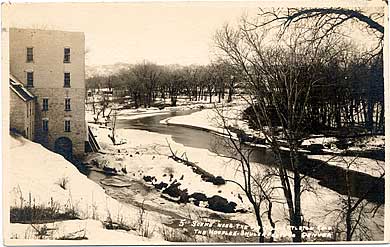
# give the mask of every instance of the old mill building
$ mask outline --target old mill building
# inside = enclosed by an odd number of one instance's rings
[[[47,148],[67,156],[73,155],[78,156],[84,154],[87,137],[85,118],[85,41],[84,34],[80,32],[71,32],[48,30],[25,29],[9,28],[10,64],[10,128],[29,139],[40,143]]]

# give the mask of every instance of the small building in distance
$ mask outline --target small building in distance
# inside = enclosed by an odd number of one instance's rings
[[[83,155],[87,138],[85,118],[85,40],[83,32],[71,32],[51,30],[9,28],[10,61],[10,73],[17,78],[26,90],[35,96],[34,130],[29,134],[33,140],[40,143],[46,147],[67,157]],[[19,121],[15,111],[17,107],[11,106],[11,128]]]
[[[35,96],[25,88],[23,84],[17,79],[14,76],[10,75],[9,83],[10,91],[10,122],[11,130],[18,133],[22,135],[26,138],[30,140],[34,140],[35,132]]]

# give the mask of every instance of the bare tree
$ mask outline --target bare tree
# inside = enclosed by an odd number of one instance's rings
[[[263,243],[264,241],[274,242],[275,224],[272,214],[273,203],[281,203],[280,199],[276,198],[273,192],[278,189],[275,182],[275,174],[272,168],[262,169],[260,170],[258,166],[254,165],[251,160],[251,156],[253,149],[244,144],[242,140],[237,140],[236,135],[231,129],[230,123],[232,119],[226,114],[232,109],[221,107],[214,107],[214,111],[216,112],[218,117],[215,119],[221,127],[222,126],[227,136],[227,139],[222,139],[222,141],[215,143],[215,151],[219,156],[231,159],[233,164],[236,165],[236,172],[242,176],[242,182],[238,179],[232,180],[226,178],[226,182],[230,182],[235,184],[241,189],[252,206],[254,211],[259,229],[259,242]],[[266,215],[271,230],[269,233],[265,231],[266,229],[262,216]],[[221,147],[223,148],[224,152],[220,152]],[[268,240],[265,236],[269,236]]]
[[[355,239],[360,240],[366,239],[367,240],[371,239],[372,228],[371,230],[368,226],[367,221],[370,218],[374,218],[378,210],[383,205],[381,204],[370,203],[367,199],[370,193],[374,193],[379,183],[383,178],[385,174],[384,168],[377,160],[377,169],[380,174],[373,182],[368,184],[366,190],[357,198],[352,196],[353,186],[351,174],[352,166],[357,166],[356,162],[360,156],[356,156],[348,160],[341,156],[337,158],[344,164],[346,169],[345,173],[346,187],[346,195],[339,195],[340,198],[338,208],[329,211],[328,214],[336,213],[335,228],[336,234],[343,233],[343,237],[346,241],[351,241]],[[335,236],[335,238],[341,238],[342,236]]]
[[[159,81],[160,81],[161,71],[160,67],[156,64],[144,61],[143,63],[137,64],[135,65],[124,73],[127,74],[127,78],[129,91],[133,94],[133,98],[135,102],[135,106],[138,107],[142,102],[145,107],[150,107],[154,101],[155,97],[155,91],[157,90]]]
[[[318,72],[321,67],[329,61],[336,51],[331,49],[331,44],[318,46],[318,43],[304,42],[309,34],[305,31],[298,28],[291,32],[282,39],[271,40],[264,30],[252,29],[248,26],[248,22],[244,19],[241,25],[237,30],[227,26],[217,32],[215,38],[216,44],[220,51],[223,58],[229,60],[237,69],[242,71],[246,93],[249,97],[246,99],[252,110],[252,120],[264,135],[266,140],[270,145],[278,163],[278,174],[289,211],[289,218],[294,242],[302,242],[301,231],[303,213],[301,209],[301,195],[303,191],[303,177],[300,173],[301,157],[298,150],[303,140],[309,134],[306,123],[308,119],[308,109],[310,94],[314,86],[325,78]],[[285,140],[288,152],[282,151],[280,139]]]
[[[116,128],[117,114],[117,110],[115,109],[113,110],[114,114],[113,112],[113,117],[111,123],[111,131],[112,131],[111,135],[111,139],[114,145],[116,145],[117,144],[116,139],[116,132],[115,134]]]
[[[382,52],[384,37],[384,10],[387,6],[387,1],[383,1],[385,2],[384,6],[369,9],[353,8],[334,8],[330,7],[318,8],[288,8],[267,10],[260,8],[259,11],[259,16],[262,21],[253,25],[252,28],[267,27],[278,27],[281,35],[285,34],[289,28],[301,23],[302,23],[317,34],[313,36],[313,40],[320,40],[336,33],[343,35],[345,28],[352,23],[358,23],[366,32],[377,40],[378,44],[371,52],[375,56]]]

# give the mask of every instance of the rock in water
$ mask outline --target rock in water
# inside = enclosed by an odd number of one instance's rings
[[[228,200],[220,196],[216,195],[212,196],[214,197],[208,198],[208,200],[209,208],[216,211],[227,213],[233,213],[235,212],[235,208],[237,204],[233,202],[228,202]]]
[[[179,183],[173,183],[167,187],[162,193],[168,194],[170,196],[176,198],[181,196],[182,192],[178,187],[182,184]]]
[[[143,176],[144,181],[147,182],[151,182],[156,178],[153,176],[148,176],[150,175],[146,176]]]
[[[191,193],[190,198],[193,198],[198,201],[207,201],[207,196],[205,194],[197,192],[196,192],[192,194]]]
[[[161,182],[158,184],[154,184],[155,188],[158,190],[160,190],[167,187],[169,185],[167,183]]]
[[[220,176],[217,176],[213,179],[212,183],[215,185],[223,185],[227,182]]]

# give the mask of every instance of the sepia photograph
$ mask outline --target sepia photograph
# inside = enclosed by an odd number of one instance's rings
[[[385,97],[388,87],[388,1],[303,2],[297,1],[184,1],[104,2],[2,3],[2,88],[3,132],[2,136],[3,170],[3,237],[5,245],[165,245],[206,244],[385,243],[389,241],[385,216],[389,190],[385,169],[385,107],[389,105]]]

